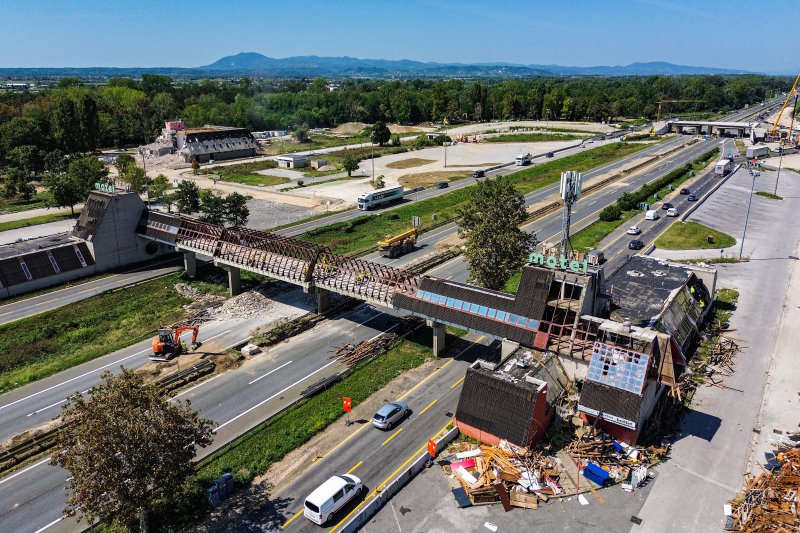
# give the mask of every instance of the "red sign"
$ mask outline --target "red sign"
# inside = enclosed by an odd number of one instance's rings
[[[352,409],[352,402],[350,398],[348,397],[343,397],[342,401],[343,405],[343,408],[345,412],[350,413]]]
[[[436,443],[433,439],[429,439],[427,445],[427,449],[429,454],[433,459],[436,455],[436,447],[437,449]]]

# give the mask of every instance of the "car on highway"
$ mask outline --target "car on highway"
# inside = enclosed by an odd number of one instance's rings
[[[546,158],[550,158],[554,157],[554,156],[553,152],[547,152],[546,154]]]
[[[677,209],[673,207],[667,210],[666,216],[671,217],[675,217],[679,216],[679,213]]]
[[[627,230],[627,234],[632,235],[637,235],[641,233],[642,231],[639,227],[634,225],[634,226],[629,227]]]
[[[654,210],[648,210],[645,216],[645,220],[656,220],[660,218],[658,211]]]
[[[641,240],[635,239],[629,242],[628,248],[632,250],[639,250],[643,248],[645,243]]]
[[[690,189],[686,188],[682,188],[680,191],[680,194],[683,195],[687,195],[691,194],[691,193]]]
[[[449,187],[449,183],[445,181],[444,181],[437,183],[436,188],[439,189],[444,189]]]
[[[667,210],[672,208],[674,207],[673,204],[666,202],[662,205],[662,209],[665,210]]]
[[[334,475],[317,488],[305,499],[303,513],[306,518],[319,525],[323,525],[338,511],[363,491],[363,483],[359,478],[351,474]]]
[[[473,174],[473,178],[481,178],[485,177],[485,171],[483,170],[475,170]]]
[[[376,428],[389,430],[409,414],[409,410],[408,405],[402,402],[392,402],[384,405],[378,410],[372,418],[372,423]]]
[[[693,194],[691,194],[687,197],[687,201],[693,202],[698,200],[697,196]]]

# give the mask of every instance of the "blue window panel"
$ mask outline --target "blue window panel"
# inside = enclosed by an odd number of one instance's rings
[[[469,311],[470,305],[471,305],[470,302],[464,301],[462,305],[462,310],[467,311]]]
[[[538,329],[538,321],[533,319],[529,319],[528,322],[528,327],[532,329]]]
[[[479,315],[484,317],[487,316],[488,308],[485,306],[480,306],[478,312]]]
[[[472,313],[478,314],[479,306],[478,304],[471,304],[470,311]]]
[[[432,301],[435,303],[444,303],[445,297],[434,293]]]
[[[457,309],[461,309],[463,301],[456,299],[454,304],[454,308]]]
[[[432,295],[430,292],[426,291],[425,291],[423,296],[424,300],[429,301],[431,300]]]
[[[454,299],[452,298],[447,298],[446,300],[446,304],[444,304],[448,307],[453,307],[454,305]]]
[[[496,316],[497,310],[493,309],[490,308],[488,311],[488,318],[490,318],[494,319]]]
[[[517,325],[524,326],[526,325],[527,321],[528,320],[524,317],[520,316],[517,319]]]
[[[504,321],[506,316],[506,312],[502,311],[498,311],[497,314],[497,320]]]
[[[510,323],[514,323],[516,320],[516,315],[514,314],[509,313],[506,318],[506,322]]]
[[[425,292],[421,289],[418,289],[417,294],[416,294],[418,298],[422,298],[424,293]]]

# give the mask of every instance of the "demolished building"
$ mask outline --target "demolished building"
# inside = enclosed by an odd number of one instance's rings
[[[178,152],[182,155],[185,162],[189,163],[196,159],[199,163],[213,161],[256,156],[258,145],[248,129],[231,127],[207,125],[201,128],[190,128],[177,131],[175,135],[175,146]]]

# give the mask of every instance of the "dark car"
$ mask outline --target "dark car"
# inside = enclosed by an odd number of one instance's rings
[[[442,189],[447,188],[449,187],[449,183],[445,181],[444,181],[437,183],[436,187],[438,188],[436,189]]]
[[[692,192],[687,188],[683,188],[680,190],[680,194],[683,195],[688,195]]]
[[[696,201],[698,200],[697,196],[693,194],[690,194],[687,198],[687,200],[691,202]]]
[[[644,246],[644,242],[640,240],[636,239],[629,241],[629,243],[628,248],[632,250],[639,250],[643,248]]]
[[[555,156],[554,155],[553,152],[548,152],[546,155],[547,158],[551,158]]]
[[[663,211],[664,210],[667,210],[672,208],[674,207],[673,204],[665,202],[662,206]]]
[[[481,178],[485,177],[485,171],[483,170],[475,170],[473,174],[473,178]]]

